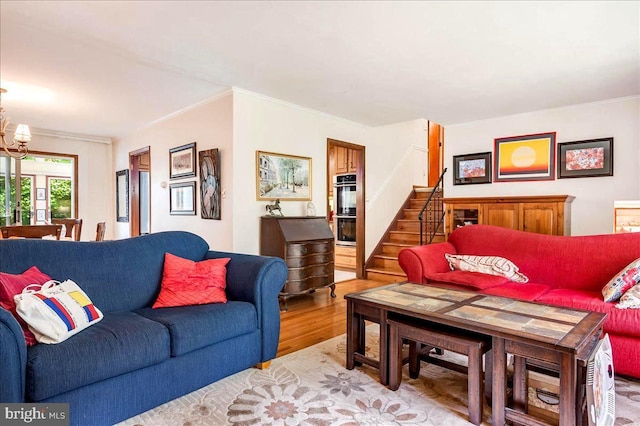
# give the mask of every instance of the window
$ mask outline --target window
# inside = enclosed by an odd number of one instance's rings
[[[77,156],[61,154],[38,152],[32,152],[26,158],[19,160],[0,154],[0,226],[17,223],[26,224],[42,224],[48,222],[53,218],[66,218],[77,217]],[[20,186],[16,186],[16,179],[20,180]]]

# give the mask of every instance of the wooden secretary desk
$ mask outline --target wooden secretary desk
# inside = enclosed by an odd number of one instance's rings
[[[319,288],[331,287],[331,297],[335,297],[334,264],[334,236],[325,217],[306,217],[262,216],[260,226],[260,255],[280,257],[285,260],[289,271],[286,283],[279,296],[282,310],[287,310],[286,300],[291,296],[315,292]]]
[[[446,230],[447,236],[458,227],[473,224],[483,224],[504,227],[512,229],[551,235],[571,235],[571,213],[570,206],[575,197],[568,195],[516,196],[493,197],[457,198],[444,198],[446,217]]]

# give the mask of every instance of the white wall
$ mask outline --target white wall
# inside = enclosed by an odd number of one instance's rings
[[[232,128],[233,101],[232,92],[228,91],[214,98],[177,113],[139,130],[121,140],[114,141],[114,168],[109,175],[114,175],[116,170],[128,169],[128,153],[150,145],[151,173],[151,232],[158,232],[168,230],[183,230],[195,233],[203,237],[212,249],[224,251],[232,250],[232,232],[234,219],[232,192],[228,190],[232,186],[233,170]],[[173,216],[169,214],[169,184],[198,180],[200,172],[196,178],[189,178],[170,181],[169,176],[169,149],[196,141],[196,151],[215,148],[219,149],[221,161],[221,185],[226,197],[221,200],[221,220],[201,219],[200,214],[200,203],[199,184],[197,185],[196,216]],[[115,238],[125,238],[129,236],[129,223],[115,223]],[[168,184],[166,188],[161,187],[162,181]]]
[[[412,190],[414,185],[427,185],[427,120],[421,119],[405,122],[373,128],[367,145],[366,178],[366,246],[365,251],[367,258],[373,250]]]
[[[242,90],[234,89],[234,218],[233,245],[235,251],[258,254],[259,250],[259,217],[265,214],[265,201],[256,201],[255,154],[257,150],[308,157],[312,158],[312,198],[318,216],[325,216],[327,196],[326,179],[327,167],[326,140],[330,138],[365,146],[365,177],[366,215],[365,258],[369,256],[384,231],[410,192],[415,181],[415,176],[426,171],[414,171],[416,165],[426,165],[426,120],[417,120],[374,128],[366,126],[278,100]],[[306,202],[288,201],[281,203],[284,216],[306,215]],[[416,155],[423,155],[423,161],[416,161]]]
[[[453,186],[453,172],[447,174],[445,181],[445,193],[447,197],[569,194],[576,197],[572,205],[572,235],[585,235],[613,232],[613,200],[640,199],[640,97],[633,97],[502,117],[488,120],[445,126],[445,167],[453,171],[452,156],[479,152],[494,151],[494,138],[556,131],[556,143],[608,137],[614,137],[614,177],[575,178],[533,182],[495,182],[491,184]]]
[[[366,146],[370,128],[356,123],[243,90],[234,89],[234,169],[233,173],[234,211],[233,247],[235,251],[255,254],[259,253],[259,217],[266,213],[265,208],[268,202],[256,200],[256,150],[307,157],[311,157],[311,185],[312,199],[318,216],[326,216],[327,190],[326,184],[327,162],[327,138],[335,139]],[[280,201],[284,216],[306,216],[306,201]]]
[[[95,239],[97,223],[103,221],[108,224],[114,221],[115,210],[114,205],[114,178],[111,167],[112,159],[112,144],[91,141],[80,136],[68,137],[64,135],[56,136],[39,134],[34,129],[32,139],[28,146],[31,151],[39,151],[63,154],[78,155],[78,180],[77,184],[78,196],[78,217],[83,219],[83,225],[81,239],[86,241]],[[105,238],[111,238],[113,234],[113,227],[106,226]]]

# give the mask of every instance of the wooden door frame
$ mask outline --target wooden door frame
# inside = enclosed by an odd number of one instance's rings
[[[444,169],[444,127],[432,121],[428,121],[427,142],[427,187],[434,187]]]
[[[129,152],[129,170],[130,174],[129,191],[129,198],[130,216],[129,220],[130,224],[130,237],[136,236],[140,235],[140,228],[139,224],[140,220],[139,193],[140,189],[139,184],[139,157],[147,152],[150,158],[150,145],[136,150]],[[151,167],[149,163],[149,179],[151,183]],[[150,230],[151,228],[151,217],[150,219]]]
[[[365,264],[364,260],[365,250],[365,199],[365,146],[355,144],[338,140],[327,138],[326,153],[326,173],[327,189],[326,196],[327,204],[326,208],[328,221],[329,217],[330,208],[328,200],[328,195],[329,189],[333,184],[329,166],[330,154],[333,147],[338,146],[349,148],[355,152],[358,157],[356,176],[356,247],[356,277],[362,279],[365,275]]]

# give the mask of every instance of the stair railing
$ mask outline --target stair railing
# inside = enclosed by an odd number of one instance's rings
[[[424,245],[423,234],[428,233],[428,242],[425,244],[431,244],[437,233],[438,229],[443,225],[444,221],[445,213],[442,200],[443,188],[443,178],[448,169],[445,167],[436,184],[429,195],[418,216],[419,224],[419,241],[420,245]],[[425,211],[427,211],[428,215],[432,220],[423,221],[423,216]],[[433,226],[424,228],[423,222],[427,224],[431,223]],[[440,192],[440,197],[435,197],[436,192]]]

